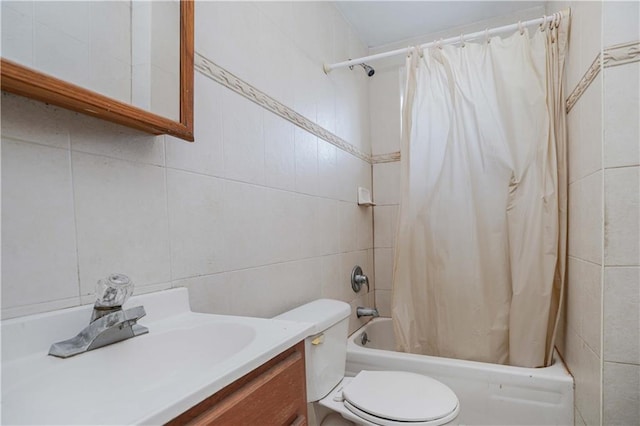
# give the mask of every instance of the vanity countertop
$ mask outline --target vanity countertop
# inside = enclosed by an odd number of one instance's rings
[[[148,314],[138,322],[148,328],[150,333],[65,359],[47,356],[51,343],[72,337],[87,325],[92,309],[90,305],[2,321],[2,424],[158,424],[165,423],[303,339],[312,327],[308,324],[279,320],[194,313],[190,311],[187,289],[181,288],[132,297],[124,308],[143,305]]]

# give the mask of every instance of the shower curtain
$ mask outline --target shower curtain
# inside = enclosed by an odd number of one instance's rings
[[[407,78],[403,109],[403,132],[401,156],[401,199],[394,264],[392,314],[399,351],[528,367],[538,367],[550,364],[564,283],[566,242],[566,201],[567,197],[565,115],[562,81],[568,29],[568,11],[560,21],[539,29],[519,31],[505,39],[494,37],[484,42],[442,46],[421,52],[416,48],[407,60]]]

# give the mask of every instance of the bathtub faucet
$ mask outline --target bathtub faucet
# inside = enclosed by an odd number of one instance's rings
[[[364,316],[379,317],[379,314],[377,309],[375,308],[357,307],[357,309],[356,313],[358,318]]]

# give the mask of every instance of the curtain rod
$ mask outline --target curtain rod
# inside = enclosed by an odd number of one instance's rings
[[[563,12],[557,12],[549,16],[545,15],[541,18],[534,19],[485,30],[472,33],[438,40],[420,45],[419,48],[424,49],[439,45],[449,44],[468,41],[483,36],[488,37],[500,33],[522,29],[526,26],[537,25],[541,25],[559,20],[563,17]],[[408,47],[390,51],[332,64],[324,64],[323,69],[326,74],[337,68],[358,65],[375,60],[409,53],[412,47]]]

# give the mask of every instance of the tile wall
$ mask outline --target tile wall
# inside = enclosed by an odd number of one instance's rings
[[[603,70],[603,175],[604,206],[603,305],[603,337],[602,346],[603,374],[603,405],[602,425],[623,425],[640,424],[640,105],[640,63],[636,55],[636,61],[620,65],[606,66]],[[640,46],[640,2],[603,2],[603,48],[636,40],[636,52]]]
[[[564,312],[556,344],[573,376],[575,383],[574,406],[574,421],[576,425],[584,424],[595,425],[600,424],[601,410],[601,346],[602,260],[603,238],[602,223],[603,219],[602,154],[602,75],[598,74],[567,115],[569,192],[568,197],[568,253]],[[600,37],[602,32],[602,2],[572,2],[561,6],[572,8],[572,17],[568,56],[566,60],[565,97],[571,93],[602,49]]]
[[[189,287],[192,306],[196,311],[268,317],[319,297],[337,298],[355,305],[374,305],[373,293],[354,295],[348,282],[352,266],[359,263],[374,282],[372,210],[356,206],[356,186],[372,187],[370,164],[293,125],[196,71],[195,82],[195,144],[166,137],[155,137],[9,94],[2,94],[2,318],[7,318],[92,302],[95,281],[114,270],[132,276],[138,293],[180,286]],[[322,62],[364,55],[368,52],[332,4],[323,2],[197,2],[196,7],[196,51],[365,152],[370,154],[367,76],[343,69],[326,76],[322,70]],[[360,324],[354,317],[351,330]]]

